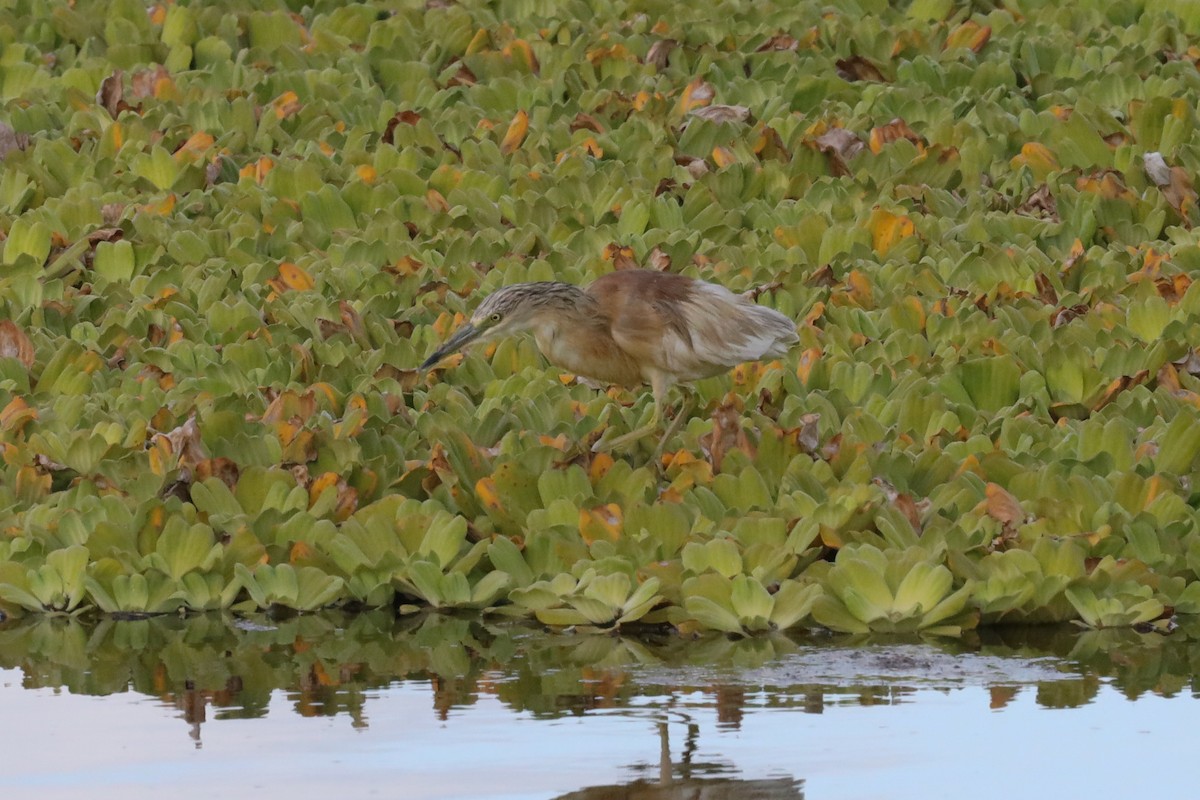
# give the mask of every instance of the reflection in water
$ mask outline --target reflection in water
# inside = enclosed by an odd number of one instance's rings
[[[989,687],[992,708],[1001,709],[1031,685],[1040,707],[1075,707],[1088,702],[1107,678],[1131,699],[1149,691],[1166,696],[1199,688],[1193,666],[1200,662],[1200,625],[1191,620],[1171,636],[1120,629],[1097,631],[1045,627],[989,630],[972,639],[954,641],[772,636],[737,640],[716,636],[697,641],[555,634],[516,625],[438,615],[398,620],[384,614],[306,616],[251,623],[217,615],[100,622],[92,628],[72,619],[39,619],[0,625],[0,667],[20,668],[25,688],[64,687],[75,694],[104,695],[133,689],[177,708],[199,743],[201,725],[208,720],[265,716],[273,691],[283,690],[296,714],[306,717],[348,716],[355,727],[367,727],[370,693],[398,681],[429,681],[436,718],[445,721],[454,709],[471,706],[482,697],[494,697],[513,710],[551,718],[635,705],[638,696],[689,696],[689,703],[714,709],[721,727],[737,730],[748,707],[793,708],[820,714],[828,704],[891,705],[903,702],[918,688],[982,685]]]
[[[398,620],[387,614],[328,614],[277,620],[208,616],[101,622],[91,627],[63,617],[0,624],[0,669],[18,670],[23,688],[65,688],[75,695],[105,696],[133,691],[175,710],[197,746],[228,747],[214,721],[278,717],[285,708],[302,717],[343,719],[351,730],[395,726],[394,701],[402,697],[407,705],[401,728],[417,739],[418,765],[429,777],[456,770],[437,761],[473,741],[473,758],[498,743],[498,758],[529,730],[529,720],[542,725],[532,743],[540,763],[570,770],[581,752],[619,771],[591,772],[600,780],[561,782],[539,797],[600,798],[791,798],[829,796],[814,784],[863,754],[893,747],[887,719],[913,716],[885,712],[845,749],[826,752],[823,735],[793,741],[763,736],[763,722],[798,713],[827,729],[815,714],[920,703],[926,712],[953,691],[986,716],[1008,707],[1079,708],[1112,685],[1128,699],[1198,692],[1200,624],[1189,620],[1171,636],[1125,630],[1084,631],[1071,627],[990,630],[960,641],[773,635],[740,640],[717,635],[698,640],[555,634],[516,624],[434,615]],[[739,743],[767,757],[755,774],[743,774],[748,750],[733,758],[731,747]],[[431,730],[446,729],[449,750],[423,746]],[[599,737],[600,744],[578,750],[580,737]],[[43,780],[35,769],[22,787],[29,790]],[[475,791],[441,796],[485,796],[495,786]],[[929,746],[938,753],[947,745],[933,733]],[[412,703],[427,704],[428,713],[412,715]],[[793,716],[787,716],[789,730],[806,728]],[[362,766],[396,763],[387,756]],[[498,727],[479,728],[481,714]],[[790,760],[774,762],[770,753],[784,753]]]
[[[718,776],[724,772],[735,772],[731,765],[697,762],[692,761],[697,751],[700,726],[685,715],[686,735],[682,756],[678,762],[672,760],[669,736],[670,726],[666,721],[657,724],[660,741],[660,751],[657,777],[653,779],[640,777],[622,784],[595,786],[561,795],[559,800],[733,800],[803,800],[802,781],[787,777],[759,779],[742,779],[731,776]]]

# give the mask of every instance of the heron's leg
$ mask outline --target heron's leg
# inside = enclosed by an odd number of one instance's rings
[[[691,416],[695,399],[691,390],[686,385],[680,385],[679,389],[682,399],[679,409],[664,433],[654,453],[654,461],[660,464],[666,445],[673,435],[678,432],[683,423]]]
[[[654,403],[652,416],[647,424],[625,434],[609,439],[603,436],[592,447],[593,452],[604,452],[626,446],[643,438],[657,430],[662,416],[662,404],[670,385],[666,378],[657,373],[651,379]]]

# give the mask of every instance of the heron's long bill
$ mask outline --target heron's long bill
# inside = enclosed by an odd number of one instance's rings
[[[480,336],[481,332],[468,322],[458,330],[421,365],[422,370],[428,369],[436,364],[445,357],[457,351]]]

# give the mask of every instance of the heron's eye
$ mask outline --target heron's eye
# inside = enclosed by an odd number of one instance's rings
[[[499,313],[493,313],[490,318],[491,321],[495,323],[500,321],[503,316]]]

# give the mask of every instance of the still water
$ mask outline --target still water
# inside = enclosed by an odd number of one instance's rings
[[[690,640],[557,635],[510,624],[436,616],[404,620],[374,614],[277,620],[222,617],[110,621],[88,626],[64,619],[0,625],[0,794],[5,800],[75,798],[358,798],[755,798],[1122,797],[1157,792],[1169,797],[1194,796],[1200,654],[1200,624],[1187,623],[1173,634],[1046,628],[985,632],[960,641],[809,636]]]

